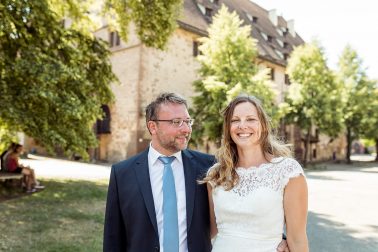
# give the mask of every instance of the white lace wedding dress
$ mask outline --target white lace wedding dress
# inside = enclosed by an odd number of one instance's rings
[[[271,163],[263,164],[259,167],[241,168],[236,169],[239,176],[239,182],[233,189],[226,191],[220,186],[216,187],[212,193],[216,218],[218,233],[213,243],[213,248],[212,252],[275,252],[278,245],[282,239],[284,220],[283,197],[284,189],[290,178],[303,174],[303,170],[296,160],[289,158],[274,158]]]

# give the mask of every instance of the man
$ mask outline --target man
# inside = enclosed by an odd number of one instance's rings
[[[151,136],[150,146],[147,150],[113,166],[111,171],[107,201],[104,232],[104,251],[109,252],[117,251],[138,252],[160,251],[169,252],[211,252],[209,213],[209,206],[206,185],[196,183],[215,162],[213,156],[190,150],[186,150],[191,133],[193,120],[189,116],[186,100],[173,93],[163,93],[146,107],[146,123]]]

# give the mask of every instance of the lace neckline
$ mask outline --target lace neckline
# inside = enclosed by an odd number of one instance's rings
[[[261,165],[256,166],[252,166],[245,168],[240,166],[235,168],[236,171],[244,172],[248,172],[260,170],[265,168],[270,167],[270,166],[280,162],[283,161],[284,158],[282,157],[274,157],[276,158],[272,158],[270,162],[259,164]]]

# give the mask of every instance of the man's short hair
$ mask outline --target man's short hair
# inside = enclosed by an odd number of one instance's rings
[[[149,104],[146,108],[145,113],[146,119],[146,123],[147,123],[152,120],[158,120],[157,115],[161,104],[166,104],[170,103],[177,104],[184,104],[186,108],[187,106],[187,101],[181,96],[175,93],[162,93],[158,95],[156,99]]]

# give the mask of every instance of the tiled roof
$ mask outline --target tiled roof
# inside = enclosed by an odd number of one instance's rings
[[[294,32],[294,37],[289,30],[290,25],[290,21],[286,21],[282,16],[277,16],[277,25],[273,24],[269,17],[269,11],[248,0],[184,0],[184,2],[182,14],[178,21],[179,25],[184,29],[197,33],[202,36],[207,34],[206,30],[211,22],[211,18],[204,13],[207,7],[207,11],[211,11],[212,15],[216,13],[223,3],[228,7],[230,11],[236,11],[244,23],[252,26],[252,37],[256,39],[259,57],[277,64],[285,66],[286,62],[285,58],[293,49],[293,47],[305,43],[299,35]]]

